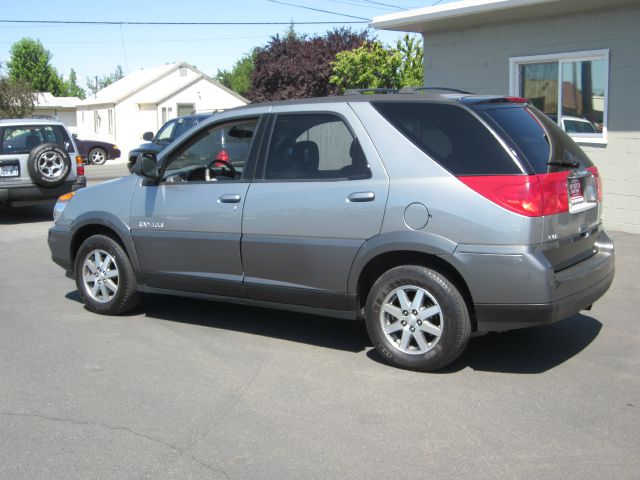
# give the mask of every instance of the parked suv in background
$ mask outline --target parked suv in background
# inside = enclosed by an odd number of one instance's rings
[[[0,119],[0,203],[16,206],[35,204],[53,200],[61,195],[84,187],[86,183],[82,161],[70,134],[62,122],[46,119]]]
[[[146,152],[156,153],[160,152],[181,135],[191,128],[212,115],[210,112],[206,114],[195,114],[178,117],[167,121],[154,136],[153,132],[145,132],[142,137],[147,143],[144,143],[129,152],[127,166],[131,172],[139,154]]]
[[[69,201],[59,202],[48,240],[53,260],[75,277],[77,287],[89,311],[116,315],[134,308],[140,292],[173,294],[260,305],[352,319],[364,318],[373,346],[393,365],[419,370],[440,369],[460,356],[473,332],[498,331],[550,323],[587,309],[608,290],[614,275],[613,243],[601,225],[601,178],[586,154],[553,122],[522,98],[426,92],[383,95],[355,95],[252,105],[224,112],[204,121],[157,156],[142,154],[133,175],[80,191]],[[242,162],[218,164],[216,145],[219,131],[247,146]]]

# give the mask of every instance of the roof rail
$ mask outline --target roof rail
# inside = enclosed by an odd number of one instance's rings
[[[438,87],[416,86],[417,87],[411,86],[413,87],[402,87],[398,93],[404,94],[415,93],[420,93],[424,91],[440,91],[453,93],[468,94],[474,94],[470,92],[457,89],[446,87]]]
[[[394,94],[399,92],[399,89],[385,88],[362,88],[358,89],[348,89],[342,94],[346,96],[349,95],[379,94]]]

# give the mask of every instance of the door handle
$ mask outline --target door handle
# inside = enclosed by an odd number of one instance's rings
[[[219,198],[219,202],[222,203],[239,203],[241,199],[241,198],[240,194],[224,194],[226,195],[221,195]]]
[[[373,192],[357,192],[350,194],[348,197],[348,201],[351,202],[369,202],[375,200],[375,193]]]

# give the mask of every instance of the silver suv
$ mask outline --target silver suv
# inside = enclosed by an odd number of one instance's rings
[[[82,188],[86,185],[82,163],[73,140],[67,129],[61,122],[48,119],[2,119],[0,123],[0,202],[13,206],[31,205],[54,200],[63,194]]]
[[[54,261],[72,274],[89,311],[118,315],[135,307],[140,292],[203,297],[352,319],[364,319],[373,345],[390,363],[405,368],[428,371],[445,367],[463,352],[473,332],[500,331],[549,323],[587,309],[608,290],[614,275],[613,245],[601,222],[601,186],[598,172],[586,155],[556,124],[521,98],[428,93],[356,95],[252,105],[225,112],[203,122],[157,156],[141,154],[133,175],[82,190],[56,206],[56,220],[48,239]],[[246,145],[244,158],[231,164],[219,158],[219,131]]]

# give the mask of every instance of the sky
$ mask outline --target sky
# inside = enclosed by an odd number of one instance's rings
[[[230,69],[235,62],[254,47],[266,45],[272,35],[285,33],[292,21],[297,32],[308,34],[321,34],[335,27],[350,26],[357,31],[365,28],[367,23],[355,24],[343,23],[363,21],[357,16],[371,21],[372,17],[430,5],[448,3],[453,0],[379,0],[244,0],[240,1],[202,0],[129,0],[97,1],[59,0],[55,2],[48,0],[3,0],[1,4],[0,20],[59,21],[109,21],[118,23],[110,25],[23,23],[0,22],[0,62],[4,65],[10,57],[10,47],[23,37],[39,39],[52,56],[50,63],[66,78],[71,68],[77,72],[79,85],[86,89],[86,79],[111,73],[121,64],[125,74],[144,68],[185,60],[208,75],[215,76],[218,70]],[[118,22],[283,22],[283,25],[128,25]],[[375,31],[376,36],[385,44],[394,44],[403,34],[398,32]],[[322,25],[302,25],[295,22],[325,22],[333,22]]]

